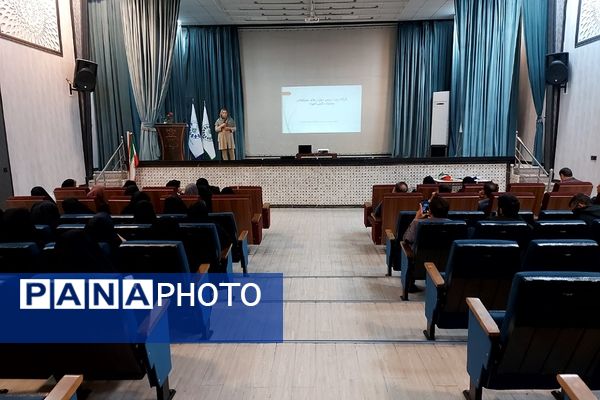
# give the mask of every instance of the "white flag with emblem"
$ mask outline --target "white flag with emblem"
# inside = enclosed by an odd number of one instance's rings
[[[209,123],[206,105],[204,104],[203,118],[202,123],[202,145],[205,151],[209,156],[212,160],[216,157],[216,153],[212,136],[210,123]]]
[[[201,156],[204,152],[203,141],[202,134],[199,129],[195,108],[192,102],[192,108],[190,122],[189,135],[188,144],[190,152],[193,154],[194,158]]]

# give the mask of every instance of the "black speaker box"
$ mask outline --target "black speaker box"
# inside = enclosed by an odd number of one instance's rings
[[[76,91],[90,92],[94,91],[96,83],[97,68],[97,64],[91,61],[82,59],[76,59],[75,69],[73,83],[73,89],[78,90]]]
[[[560,86],[564,85],[568,82],[569,70],[569,53],[564,52],[562,53],[558,53],[548,54],[546,57],[546,82],[551,85],[556,86]]]

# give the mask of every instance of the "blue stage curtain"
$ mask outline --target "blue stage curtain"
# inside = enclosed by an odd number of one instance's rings
[[[131,85],[128,72],[127,64],[122,61],[126,59],[121,22],[120,0],[88,0],[88,6],[90,53],[90,58],[98,64],[96,87],[94,93],[95,125],[97,136],[97,155],[98,167],[102,168],[120,143],[120,137],[125,135],[126,131],[134,131],[137,114],[132,105]]]
[[[396,53],[396,60],[394,94],[393,133],[393,147],[392,156],[397,157],[424,157],[429,156],[431,124],[431,116],[433,92],[449,90],[451,81],[452,35],[453,26],[451,21],[425,21],[419,22],[399,23],[398,28],[398,37]]]
[[[516,68],[519,30],[522,0],[455,0],[455,45],[452,77],[451,110],[451,155],[462,156],[509,156],[514,154],[516,118],[516,92],[518,88],[518,72]]]
[[[171,75],[163,109],[163,115],[169,112],[173,112],[175,122],[182,122],[189,123],[191,114],[191,90],[188,90],[187,82],[188,80],[187,74],[189,33],[187,28],[179,27],[177,33],[173,57]]]
[[[206,105],[218,158],[220,158],[214,124],[222,107],[226,107],[236,123],[235,144],[236,159],[242,159],[244,155],[244,121],[243,98],[238,32],[236,27],[203,27],[189,26],[181,28],[181,35],[187,35],[187,45],[184,52],[186,56],[180,57],[175,56],[173,68],[173,78],[165,106],[171,111],[183,108],[187,114],[181,119],[189,122],[192,99],[194,102],[199,122],[201,124],[204,102]],[[186,70],[185,79],[181,80],[174,76]],[[180,40],[183,46],[184,41]]]
[[[545,67],[545,59],[547,51],[547,32],[548,4],[548,0],[527,0],[523,2],[523,25],[526,51],[527,55],[528,73],[532,91],[533,100],[537,114],[534,152],[535,156],[538,160],[543,160],[543,146],[544,128],[542,115],[544,106],[544,99],[546,86]]]

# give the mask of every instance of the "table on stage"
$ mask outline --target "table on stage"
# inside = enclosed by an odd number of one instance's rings
[[[337,159],[338,154],[336,153],[332,153],[328,152],[326,153],[297,153],[296,155],[296,159],[310,158],[311,159],[326,158]]]

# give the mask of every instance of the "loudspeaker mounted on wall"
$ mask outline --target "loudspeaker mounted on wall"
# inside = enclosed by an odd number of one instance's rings
[[[73,91],[90,92],[94,91],[96,83],[97,67],[97,63],[88,60],[80,59],[76,59],[75,69],[74,74],[73,83],[69,82],[70,93],[71,95]]]
[[[564,52],[560,53],[547,54],[546,58],[546,80],[549,85],[557,86],[562,87],[566,87],[566,83],[568,82],[569,72],[569,53]]]

